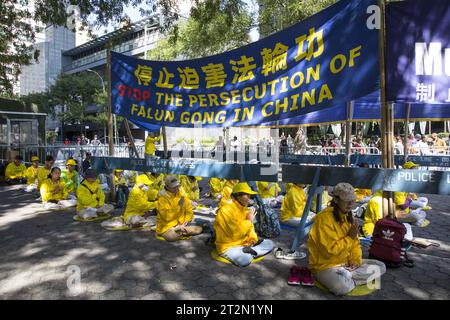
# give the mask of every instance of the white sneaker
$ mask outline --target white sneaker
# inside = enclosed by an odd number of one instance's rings
[[[297,260],[302,259],[306,257],[306,254],[302,252],[298,251],[290,252],[289,250],[288,252],[284,252],[282,255],[282,258],[286,260]]]

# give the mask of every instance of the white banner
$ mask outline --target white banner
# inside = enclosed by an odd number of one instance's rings
[[[422,134],[426,134],[426,126],[427,122],[426,121],[422,121],[420,122],[419,123],[420,129],[420,133]]]
[[[333,133],[336,137],[340,137],[342,131],[341,124],[335,124],[331,125],[331,126]]]

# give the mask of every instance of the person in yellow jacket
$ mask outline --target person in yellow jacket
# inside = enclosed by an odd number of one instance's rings
[[[126,209],[123,216],[123,221],[128,225],[132,227],[136,227],[144,225],[147,221],[144,217],[145,214],[151,210],[157,208],[157,201],[152,202],[148,201],[147,193],[149,189],[149,187],[152,183],[146,174],[142,174],[137,176],[135,185],[131,191],[126,205]]]
[[[247,183],[238,183],[233,187],[231,195],[231,201],[225,204],[219,208],[214,225],[216,239],[215,241],[217,253],[235,265],[240,267],[244,267],[250,264],[253,259],[267,254],[271,252],[273,248],[273,241],[266,239],[259,240],[254,228],[253,221],[256,214],[255,208],[247,208],[251,196],[257,194],[251,189]]]
[[[218,205],[218,207],[220,207],[225,204],[230,200],[232,192],[234,186],[239,183],[239,180],[235,179],[231,179],[233,180],[227,180],[224,185],[222,192],[221,199]]]
[[[283,200],[281,208],[281,221],[286,224],[291,226],[296,227],[300,224],[301,217],[303,216],[304,209],[306,205],[307,196],[304,190],[305,185],[301,184],[293,184],[290,188],[286,196]],[[308,223],[313,218],[315,214],[310,211],[307,218]]]
[[[14,160],[14,161],[8,164],[6,168],[5,175],[5,182],[10,185],[15,184],[23,184],[27,183],[26,173],[27,169],[25,165],[22,161],[22,157],[18,155],[17,155]]]
[[[424,211],[427,211],[432,209],[428,204],[429,202],[428,198],[424,197],[419,197],[414,193],[411,194],[412,200],[410,206],[411,209],[420,209]],[[402,165],[403,169],[417,169],[421,166],[418,165],[413,162],[409,161]]]
[[[370,189],[355,188],[356,202],[360,204],[363,204],[368,203],[372,196],[372,190]]]
[[[65,182],[67,189],[69,193],[69,198],[76,199],[76,191],[79,185],[79,175],[77,169],[76,171],[77,165],[76,160],[72,159],[68,159],[66,163],[66,170],[63,170],[61,176],[61,180]]]
[[[48,177],[42,184],[40,190],[42,200],[44,209],[54,210],[58,210],[75,206],[77,204],[76,200],[68,200],[68,191],[64,182],[60,179],[61,175],[61,171],[59,167],[54,167],[51,171]]]
[[[191,201],[192,204],[194,208],[196,207],[198,202],[200,199],[200,189],[198,185],[198,181],[200,181],[203,179],[201,177],[189,176],[182,175],[179,179],[182,187],[184,191]]]
[[[165,175],[163,174],[147,172],[146,174],[149,179],[152,183],[149,188],[148,192],[147,193],[149,202],[150,201],[156,201],[158,197],[159,192],[164,189],[164,183]]]
[[[381,189],[374,193],[374,194],[369,201],[366,209],[364,215],[362,229],[363,236],[367,238],[372,236],[374,231],[375,225],[377,221],[388,216],[388,212],[383,212],[383,192]],[[405,235],[406,240],[412,241],[413,237],[411,226],[407,223],[404,223],[407,231]],[[396,217],[400,219],[405,216],[405,212],[397,208],[395,213]],[[385,194],[385,202],[387,199],[388,194]],[[387,207],[387,202],[386,203],[386,209]]]
[[[323,191],[321,195],[322,196],[321,201],[322,199],[321,208],[319,211],[320,211],[325,208],[328,207],[330,202],[331,202],[332,198],[329,194],[331,191],[330,187],[325,185]],[[317,213],[317,198],[316,195],[313,199],[311,207],[311,211],[315,213]]]
[[[281,192],[281,189],[277,183],[271,182],[261,181],[257,181],[257,186],[258,192],[262,199],[279,197],[278,196],[279,192]]]
[[[54,164],[54,159],[51,155],[47,155],[44,164],[44,166],[39,168],[38,171],[38,189],[40,189],[41,185],[47,178]]]
[[[31,166],[26,170],[27,186],[25,190],[27,192],[33,192],[39,190],[37,189],[38,181],[37,182],[38,175],[39,163],[39,159],[36,155],[31,158]]]
[[[216,199],[220,199],[222,195],[221,196],[223,188],[226,181],[225,179],[217,178],[210,178],[209,184],[210,186],[210,193],[211,197]]]
[[[179,180],[175,177],[170,175],[165,178],[165,187],[159,194],[158,200],[156,234],[162,237],[167,241],[173,242],[178,240],[182,237],[189,236],[194,236],[202,233],[202,227],[188,224],[193,220],[193,209],[189,198],[181,192],[181,186]]]
[[[105,204],[105,195],[103,191],[100,186],[99,180],[97,179],[98,175],[94,169],[87,169],[85,173],[85,178],[77,190],[77,213],[80,218],[85,219],[98,217],[100,215],[107,215],[114,210],[114,206],[109,204]]]
[[[386,272],[386,267],[382,262],[375,260],[363,260],[361,248],[358,237],[358,226],[353,218],[351,210],[355,203],[356,198],[353,187],[347,183],[339,183],[333,189],[332,194],[333,198],[331,206],[326,208],[314,217],[312,226],[307,244],[309,252],[309,266],[316,280],[336,295],[344,295],[352,291],[356,285],[368,283],[369,279],[373,278],[375,268],[379,277]]]
[[[160,136],[157,136],[157,138],[155,133],[150,133],[147,137],[145,143],[145,157],[146,159],[150,158],[155,157],[155,150],[156,152],[155,142],[159,142],[160,140]]]
[[[129,191],[128,184],[125,177],[124,178],[123,170],[117,169],[113,172],[115,173],[114,178],[115,185],[116,189],[116,200],[118,207],[119,208],[123,208],[126,206],[129,195]]]

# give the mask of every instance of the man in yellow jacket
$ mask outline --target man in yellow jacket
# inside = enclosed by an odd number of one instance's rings
[[[267,254],[271,252],[273,248],[273,241],[266,239],[259,240],[254,228],[253,221],[256,214],[255,208],[247,208],[251,196],[256,194],[247,183],[238,183],[233,187],[231,195],[231,201],[225,204],[218,210],[214,226],[216,238],[215,242],[217,253],[237,266],[244,267],[250,264],[253,259]]]
[[[234,186],[239,183],[239,180],[235,179],[231,179],[233,180],[227,180],[224,185],[222,192],[220,204],[219,202],[218,206],[220,207],[230,201],[231,196],[232,192]]]
[[[105,195],[103,191],[100,186],[96,171],[93,169],[88,169],[85,173],[85,177],[84,181],[80,184],[77,190],[77,213],[80,218],[85,219],[98,217],[100,215],[107,215],[114,210],[113,206],[109,204],[105,204]]]
[[[180,189],[181,186],[179,180],[175,177],[170,175],[165,178],[165,187],[159,194],[158,201],[156,234],[171,242],[176,241],[185,236],[194,236],[202,233],[202,227],[188,224],[193,220],[193,209],[190,201],[186,194],[182,193]]]
[[[5,182],[10,185],[15,184],[25,184],[27,181],[26,176],[26,172],[27,168],[26,167],[23,163],[22,161],[22,157],[18,155],[18,156],[15,157],[15,160],[7,165],[5,173]]]
[[[221,196],[223,188],[226,181],[225,179],[217,178],[210,178],[209,184],[210,186],[210,193],[211,197],[216,199],[220,199],[222,195]]]
[[[149,179],[146,174],[142,174],[136,177],[136,183],[131,191],[129,195],[128,200],[125,211],[123,217],[123,221],[128,225],[132,227],[136,227],[144,225],[147,221],[144,217],[145,214],[151,210],[157,208],[157,201],[152,202],[148,201],[147,193],[149,189],[149,187],[152,183]]]
[[[37,190],[38,180],[39,159],[36,155],[31,158],[31,166],[26,170],[27,186],[25,190],[27,192],[33,192]]]
[[[200,190],[197,182],[202,180],[202,178],[200,177],[182,175],[179,177],[180,183],[184,191],[191,201],[192,204],[194,208],[197,206],[197,203],[200,199]]]
[[[40,189],[41,184],[47,179],[48,175],[49,175],[54,163],[54,158],[50,155],[48,155],[45,160],[44,165],[44,166],[39,168],[38,171],[38,189]]]
[[[332,192],[333,199],[331,206],[326,208],[314,217],[312,226],[307,244],[309,252],[309,266],[316,279],[333,293],[337,295],[344,295],[352,291],[356,285],[365,284],[373,277],[375,271],[380,276],[385,273],[386,269],[384,264],[376,260],[363,260],[361,248],[358,237],[358,226],[353,219],[351,210],[355,203],[356,198],[353,187],[347,183],[339,183],[334,188]]]
[[[155,157],[155,150],[156,152],[155,142],[161,141],[160,140],[160,136],[156,137],[154,136],[157,134],[151,133],[147,136],[145,143],[145,159]]]
[[[300,224],[301,217],[303,216],[303,212],[306,205],[307,196],[304,190],[305,185],[299,184],[293,184],[290,188],[286,196],[283,200],[281,208],[281,221],[286,224],[291,226],[296,227]],[[310,211],[307,220],[308,222],[313,218],[315,214]]]
[[[58,167],[54,167],[51,171],[48,178],[42,183],[40,190],[41,195],[44,209],[54,210],[58,210],[75,206],[77,204],[76,200],[68,200],[68,191],[65,183],[60,179],[61,175],[61,171]]]
[[[261,181],[257,181],[257,186],[258,192],[262,199],[270,198],[274,198],[278,196],[279,192],[281,192],[281,189],[277,183],[271,182]]]
[[[152,184],[149,186],[149,190],[147,193],[149,202],[150,201],[156,201],[158,197],[159,192],[163,190],[164,189],[164,185],[165,175],[163,174],[147,172],[146,174]]]
[[[357,188],[355,189],[356,201],[356,202],[360,204],[364,204],[368,202],[371,199],[372,193],[371,189],[367,189]]]

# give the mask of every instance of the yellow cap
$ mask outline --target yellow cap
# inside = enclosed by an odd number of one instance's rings
[[[121,169],[115,169],[115,172],[118,173],[123,172],[123,170]]]
[[[32,156],[31,161],[31,162],[35,161],[39,161],[39,158],[36,156]]]
[[[142,174],[138,176],[137,176],[136,180],[136,184],[138,184],[151,185],[152,183],[146,174]]]
[[[415,162],[409,161],[405,163],[404,162],[403,169],[411,169],[419,167],[419,165],[414,163]]]
[[[198,181],[202,181],[204,179],[202,177],[196,176],[195,175],[195,179]]]
[[[254,195],[258,193],[256,192],[254,192],[247,183],[243,182],[245,183],[239,183],[237,184],[233,187],[232,192],[234,194],[239,193],[243,193],[251,195]]]
[[[76,164],[75,160],[71,159],[69,159],[68,161],[67,159],[66,165],[69,165],[76,166]]]

